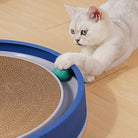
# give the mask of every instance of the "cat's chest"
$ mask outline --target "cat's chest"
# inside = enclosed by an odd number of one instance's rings
[[[96,49],[91,47],[86,47],[88,48],[82,48],[81,53],[89,56],[93,55],[93,53],[94,53]]]

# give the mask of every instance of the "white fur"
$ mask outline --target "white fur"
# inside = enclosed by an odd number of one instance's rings
[[[74,64],[78,66],[82,73],[84,78],[85,82],[90,82],[94,80],[94,77],[118,65],[128,58],[132,53],[138,46],[137,38],[138,38],[138,0],[108,0],[97,8],[102,12],[102,19],[97,22],[94,22],[88,18],[88,9],[85,8],[73,7],[66,5],[65,6],[67,10],[71,16],[71,22],[69,30],[74,29],[75,33],[74,35],[70,33],[72,39],[76,43],[75,39],[80,39],[79,43],[81,44],[80,49],[81,47],[81,53],[67,53],[63,54],[56,59],[55,66],[60,69],[66,69]],[[86,28],[88,31],[87,35],[85,36],[80,35],[81,30],[85,30]]]

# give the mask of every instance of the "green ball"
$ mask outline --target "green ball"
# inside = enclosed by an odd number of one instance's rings
[[[64,81],[68,79],[69,79],[70,75],[70,71],[67,69],[63,70],[59,70],[59,69],[55,67],[53,70],[53,73],[58,77],[60,81]]]

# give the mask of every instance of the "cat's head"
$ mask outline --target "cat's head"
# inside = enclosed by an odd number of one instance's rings
[[[75,43],[81,47],[91,46],[95,45],[99,45],[101,43],[107,38],[108,34],[108,20],[106,17],[105,13],[99,9],[93,6],[90,6],[88,9],[84,8],[74,7],[66,5],[65,6],[66,8],[71,17],[71,23],[69,28],[69,32],[71,36],[71,37]]]

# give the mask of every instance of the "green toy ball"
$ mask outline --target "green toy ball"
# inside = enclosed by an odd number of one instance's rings
[[[63,70],[59,70],[59,69],[55,67],[53,70],[53,73],[58,77],[60,81],[67,81],[65,80],[69,79],[70,75],[70,71],[67,69]]]

